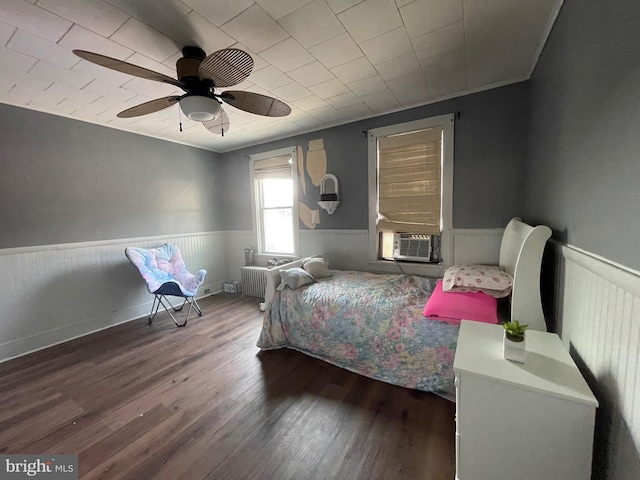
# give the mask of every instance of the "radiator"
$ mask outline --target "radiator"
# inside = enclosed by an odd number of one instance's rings
[[[247,296],[258,297],[264,299],[267,280],[266,275],[267,267],[255,266],[246,266],[241,268],[242,293]]]

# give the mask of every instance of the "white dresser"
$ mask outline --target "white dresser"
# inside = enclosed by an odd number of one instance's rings
[[[503,331],[502,326],[468,321],[462,321],[454,363],[456,381],[456,480],[590,480],[595,414],[598,403],[557,334],[535,331],[526,331],[527,356],[525,365],[504,360],[502,343]]]

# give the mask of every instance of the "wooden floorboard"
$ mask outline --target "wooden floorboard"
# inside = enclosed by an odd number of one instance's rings
[[[454,476],[454,404],[440,397],[368,379],[288,349],[262,352],[255,346],[263,320],[255,299],[231,294],[220,294],[200,300],[204,316],[191,319],[186,327],[177,329],[166,313],[157,317],[152,326],[140,319],[0,364],[0,452],[27,454],[78,454],[80,479],[230,479],[386,479],[452,480]]]

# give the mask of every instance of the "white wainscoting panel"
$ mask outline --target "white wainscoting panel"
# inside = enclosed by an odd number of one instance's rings
[[[301,254],[303,257],[317,254],[321,254],[325,256],[333,269],[366,271],[368,259],[368,230],[300,230],[300,242]]]
[[[326,256],[332,268],[346,270],[373,271],[391,273],[400,273],[398,267],[391,263],[370,261],[368,257],[368,230],[300,230],[301,257],[319,254]],[[450,233],[450,256],[452,263],[461,264],[475,263],[488,264],[498,264],[500,244],[504,229],[453,229]],[[256,249],[254,236],[251,231],[229,231],[227,241],[227,257],[229,261],[229,280],[240,280],[240,267],[244,265],[244,248],[251,246]],[[444,266],[421,266],[413,267],[409,264],[403,264],[403,270],[410,273],[434,276],[441,276],[444,270]]]
[[[491,265],[497,265],[499,261],[500,245],[504,231],[503,227],[494,229],[452,229],[450,235],[450,257],[453,259],[452,264],[457,265],[474,264]]]
[[[193,272],[203,268],[209,272],[198,293],[202,296],[207,288],[211,294],[220,291],[228,269],[225,251],[226,243],[225,231],[184,235],[90,242],[73,244],[4,249],[0,250],[0,302],[0,361],[17,356],[149,314],[153,297],[146,289],[146,285],[135,268],[124,255],[124,249],[128,246],[152,247],[167,242],[175,243],[180,249],[188,269]]]
[[[606,478],[610,480],[628,480],[640,478],[640,273],[600,257],[570,246],[553,243],[552,248],[556,259],[555,270],[556,284],[554,304],[557,328],[565,346],[586,370],[594,391],[601,404],[596,437],[596,449],[594,453],[594,471],[599,473],[593,478]]]

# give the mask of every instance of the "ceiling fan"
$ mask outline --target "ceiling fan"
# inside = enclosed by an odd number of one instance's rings
[[[223,135],[229,129],[229,118],[222,108],[222,101],[243,111],[259,115],[274,117],[287,116],[292,110],[286,103],[272,97],[248,91],[232,90],[216,93],[216,89],[236,85],[250,76],[254,63],[252,57],[242,50],[231,48],[222,49],[207,56],[201,48],[193,46],[184,46],[182,50],[183,57],[176,62],[177,80],[169,76],[116,59],[99,54],[82,50],[73,50],[74,54],[92,63],[138,77],[176,86],[185,91],[184,95],[173,95],[149,101],[127,109],[117,114],[118,118],[129,118],[153,113],[178,103],[184,114],[192,120],[201,122],[210,132]]]

